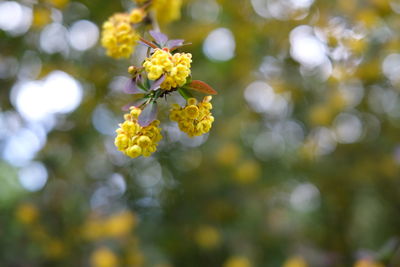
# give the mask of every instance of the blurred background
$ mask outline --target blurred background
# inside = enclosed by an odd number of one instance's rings
[[[400,266],[399,234],[400,228],[400,0],[188,0],[183,2],[180,20],[160,27],[171,38],[182,38],[193,44],[182,49],[193,54],[193,76],[212,85],[219,93],[213,100],[215,122],[209,135],[190,139],[169,120],[167,112],[172,99],[162,107],[161,118],[164,138],[151,158],[129,159],[114,147],[115,130],[124,117],[121,107],[130,101],[122,89],[128,78],[127,66],[138,62],[145,49],[139,46],[131,60],[116,60],[107,57],[99,42],[102,23],[115,12],[127,12],[136,5],[131,1],[83,0],[20,0],[0,2],[0,266],[83,266],[106,267],[124,266],[191,267],[269,267],[346,266],[367,267]]]

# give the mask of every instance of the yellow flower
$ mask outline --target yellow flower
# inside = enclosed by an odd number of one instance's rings
[[[49,8],[41,7],[36,7],[33,9],[33,13],[32,26],[37,29],[40,29],[51,22],[51,11]]]
[[[202,102],[198,103],[196,99],[192,98],[188,98],[186,107],[180,107],[179,105],[175,104],[171,110],[170,119],[177,122],[180,130],[186,133],[191,137],[198,136],[207,133],[211,128],[214,118],[211,113],[212,106],[210,102],[212,98],[209,96],[205,96]]]
[[[90,258],[91,266],[94,267],[114,267],[118,266],[118,260],[114,252],[113,252],[109,249],[105,247],[102,247],[93,252]]]
[[[251,267],[251,264],[249,260],[245,257],[237,256],[233,256],[235,257],[231,257],[224,263],[223,267]]]
[[[172,22],[170,21],[178,20],[180,17],[180,11],[182,4],[182,0],[153,0],[152,7],[151,5],[152,8],[156,13],[157,18],[160,22],[165,23]]]
[[[47,256],[48,257],[52,259],[57,259],[62,257],[65,253],[65,247],[62,241],[61,241],[57,239],[51,239],[47,241],[45,245],[45,252]]]
[[[134,48],[139,37],[139,36],[131,25],[130,22],[130,15],[125,13],[117,13],[110,17],[103,25],[101,42],[103,47],[107,50],[107,55],[114,58],[127,58],[134,52]]]
[[[91,240],[96,240],[106,238],[122,238],[130,234],[137,224],[137,220],[136,215],[128,211],[124,211],[110,216],[106,218],[100,218],[95,216],[88,219],[85,223],[82,228],[82,234],[86,239]]]
[[[255,161],[251,160],[246,160],[248,161],[240,162],[235,170],[235,174],[234,179],[239,183],[243,184],[247,184],[251,183],[255,181],[260,177],[261,173],[261,169],[259,164]]]
[[[105,228],[104,230],[106,235],[114,237],[122,237],[128,235],[136,225],[137,221],[136,217],[131,213],[127,211],[113,215],[105,221]]]
[[[115,139],[115,143],[116,147],[126,155],[133,158],[137,157],[142,155],[146,157],[150,156],[155,151],[159,141],[163,138],[160,132],[160,128],[158,126],[160,122],[157,120],[154,121],[149,125],[145,127],[140,126],[137,120],[141,112],[140,108],[132,107],[129,114],[125,114],[125,120],[116,131],[117,135]]]
[[[304,259],[302,257],[298,256],[294,256],[286,260],[284,264],[283,263],[283,267],[306,267],[308,266]]]
[[[192,60],[191,59],[192,55],[189,53],[177,53],[173,55],[166,49],[155,49],[154,53],[150,57],[146,59],[143,65],[147,73],[148,79],[152,80],[156,80],[165,74],[166,78],[160,86],[161,88],[166,90],[170,90],[177,87],[183,86],[186,82],[187,77],[190,75],[191,71],[190,69]]]
[[[201,247],[206,249],[210,249],[214,248],[218,246],[220,242],[220,235],[217,229],[211,226],[202,226],[196,231],[195,236],[195,240],[197,244]]]
[[[16,211],[16,218],[22,223],[26,224],[30,224],[34,223],[37,219],[39,214],[37,207],[35,205],[28,203],[24,203],[19,206]]]
[[[143,9],[139,8],[136,8],[131,11],[129,17],[130,15],[130,22],[135,24],[140,22],[143,21],[143,20],[146,15],[145,11]]]
[[[361,259],[357,261],[354,265],[354,267],[383,267],[383,265],[372,260],[366,259]]]

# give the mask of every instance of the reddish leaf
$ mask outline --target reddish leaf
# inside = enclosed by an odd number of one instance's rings
[[[138,123],[143,127],[147,126],[156,119],[157,113],[157,104],[155,103],[149,103],[142,111],[138,118]]]
[[[184,87],[191,90],[193,90],[206,94],[216,95],[217,93],[213,88],[204,82],[199,80],[194,80],[189,84]]]

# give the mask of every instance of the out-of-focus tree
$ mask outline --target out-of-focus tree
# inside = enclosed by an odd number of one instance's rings
[[[109,58],[100,43],[103,22],[116,13],[129,13],[147,1],[65,0],[0,1],[0,266],[156,266],[161,267],[214,266],[219,267],[400,266],[400,206],[400,96],[400,3],[395,0],[324,1],[320,0],[262,0],[240,1],[212,0],[157,0],[148,12],[158,20],[161,31],[173,39],[184,39],[192,44],[178,50],[192,54],[192,75],[211,84],[219,93],[213,100],[213,127],[209,134],[191,138],[166,116],[178,98],[170,97],[158,108],[163,138],[152,156],[132,159],[120,153],[114,145],[115,130],[123,120],[122,106],[134,101],[134,97],[123,93],[123,88],[129,79],[128,66],[142,64],[148,49],[140,43],[127,59]],[[134,28],[141,37],[149,38],[148,31],[155,26],[145,20],[144,28]]]

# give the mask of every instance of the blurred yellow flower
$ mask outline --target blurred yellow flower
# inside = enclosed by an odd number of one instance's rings
[[[144,18],[146,16],[146,12],[141,8],[136,8],[132,10],[129,15],[130,17],[130,22],[136,24],[136,23],[140,23]]]
[[[54,239],[50,239],[45,245],[45,250],[47,257],[51,258],[52,259],[56,259],[62,257],[65,253],[65,247],[61,240]]]
[[[180,11],[182,4],[182,0],[153,0],[151,8],[156,12],[157,19],[162,23],[166,23],[171,22],[180,18]]]
[[[251,183],[255,181],[260,178],[261,172],[261,168],[258,162],[257,162],[253,160],[248,160],[243,162],[239,163],[235,170],[235,173],[234,178],[238,183],[245,184]]]
[[[364,24],[367,28],[371,28],[377,25],[377,24],[379,20],[379,16],[374,9],[364,9],[359,12],[358,15],[357,19]]]
[[[132,232],[135,227],[137,223],[137,219],[135,215],[129,211],[125,211],[120,213],[114,214],[106,218],[99,218],[95,217],[91,218],[83,225],[82,229],[82,233],[84,237],[90,240],[93,240],[105,238],[121,238],[127,236]]]
[[[118,265],[118,259],[114,252],[109,249],[105,247],[102,247],[97,249],[91,254],[90,261],[92,267],[117,267]]]
[[[356,261],[354,265],[354,267],[384,267],[384,265],[382,264],[369,259],[361,259],[357,261]]]
[[[32,26],[33,28],[40,29],[51,22],[51,11],[49,8],[45,7],[34,7],[33,11]]]
[[[216,152],[216,161],[220,164],[225,166],[234,165],[237,161],[239,157],[240,153],[240,149],[238,145],[234,143],[229,143],[222,145]]]
[[[224,264],[223,267],[250,267],[252,266],[250,262],[246,257],[240,256],[232,256],[234,257],[230,257]]]
[[[39,215],[39,212],[36,206],[30,203],[24,203],[20,205],[19,205],[16,210],[16,216],[17,220],[25,224],[30,224],[34,223],[37,219]]]
[[[284,262],[283,267],[306,267],[308,266],[305,260],[300,256],[293,256],[295,257],[291,257]]]
[[[129,234],[134,228],[135,227],[137,223],[137,219],[135,215],[134,215],[128,211],[126,211],[113,215],[110,217],[105,221],[105,227],[104,232],[105,230],[106,235],[114,237],[122,237]]]
[[[315,126],[324,126],[329,125],[332,121],[334,114],[333,110],[328,105],[324,104],[318,104],[310,108],[309,113],[309,119],[311,124]]]
[[[221,239],[220,235],[218,231],[215,227],[209,226],[200,226],[195,233],[195,240],[197,244],[201,247],[205,249],[211,249],[217,247],[220,243],[220,239]]]
[[[106,50],[107,55],[114,58],[128,58],[134,51],[135,46],[139,36],[131,25],[130,22],[130,15],[126,13],[117,13],[110,17],[103,25],[102,29],[102,33],[101,44]]]

